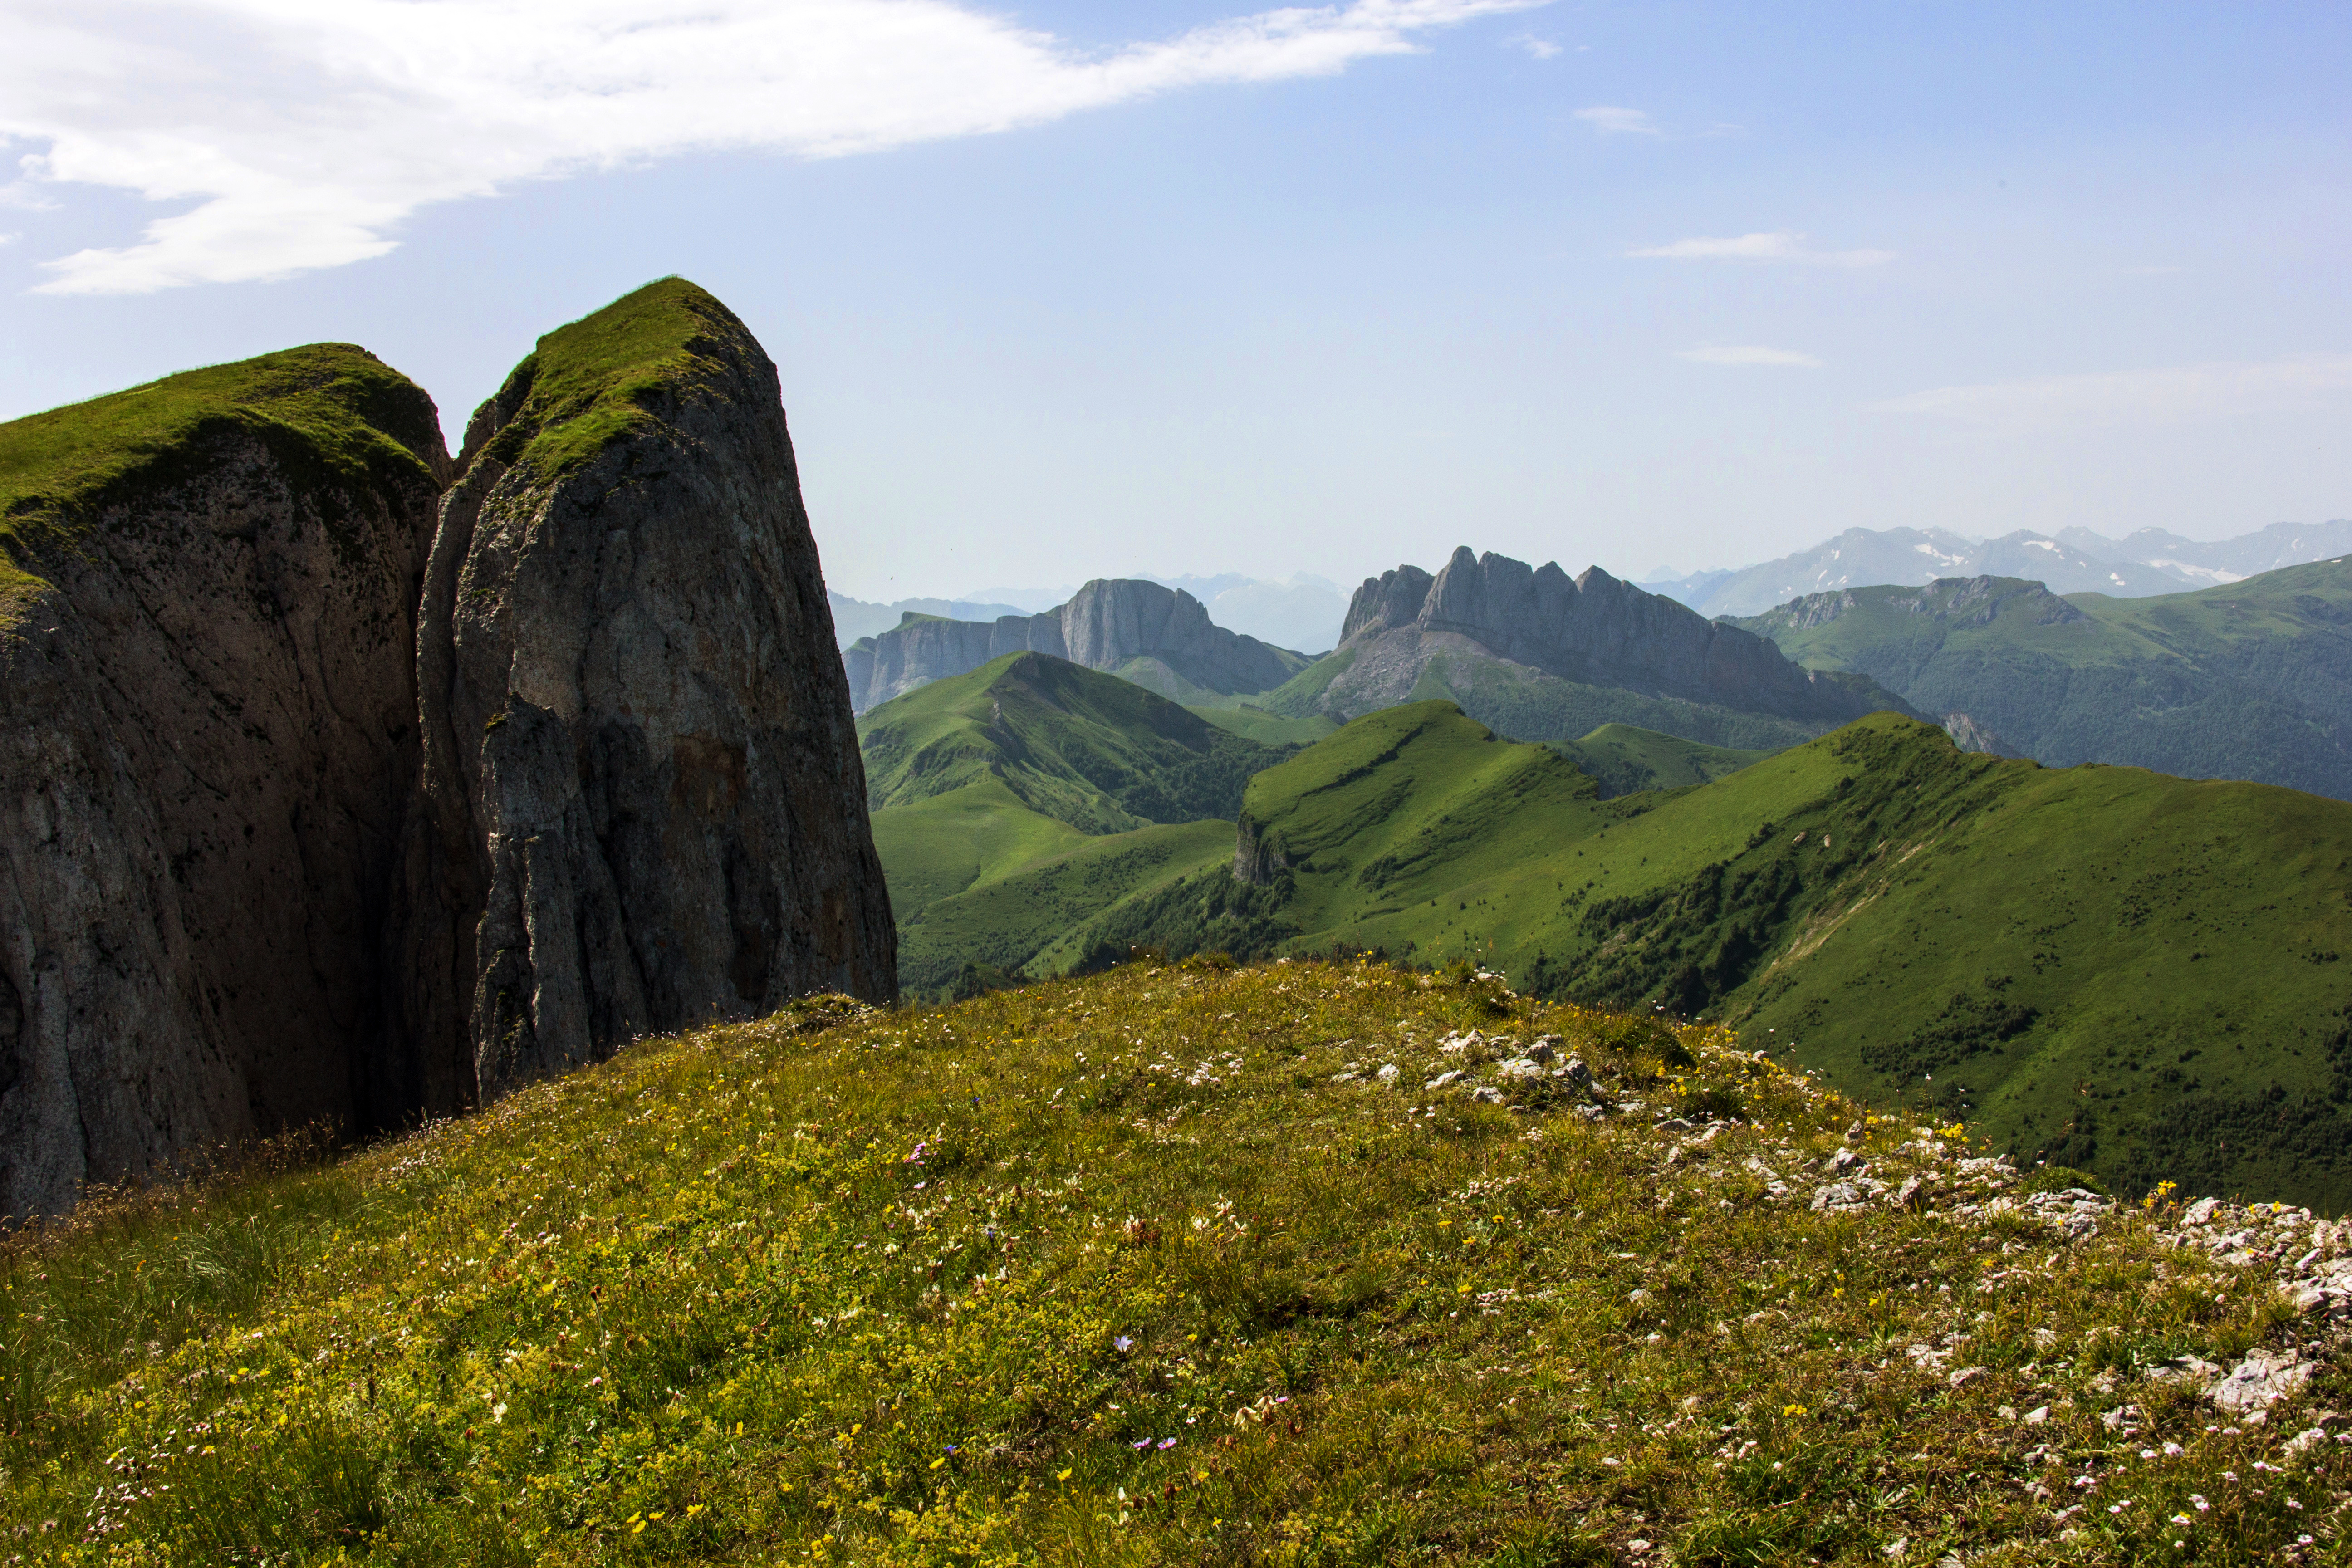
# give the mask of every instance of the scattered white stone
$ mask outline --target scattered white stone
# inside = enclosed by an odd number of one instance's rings
[[[1394,1085],[1401,1076],[1401,1070],[1394,1063],[1381,1065],[1375,1076],[1383,1085]]]
[[[1442,1089],[1464,1079],[1465,1075],[1464,1071],[1457,1069],[1444,1072],[1424,1083],[1423,1088],[1425,1091],[1433,1091]]]
[[[2042,1425],[2047,1423],[2050,1412],[2046,1405],[2027,1412],[2021,1419],[2025,1425]]]
[[[1480,1086],[1471,1091],[1470,1097],[1475,1102],[1498,1105],[1504,1103],[1505,1096],[1496,1089],[1490,1086]]]
[[[2217,1382],[2208,1393],[2209,1399],[2226,1411],[2258,1412],[2299,1390],[2316,1370],[2315,1363],[2300,1361],[2292,1351],[2275,1355],[2256,1351]]]

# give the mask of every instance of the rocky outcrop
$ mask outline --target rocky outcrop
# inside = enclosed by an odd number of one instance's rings
[[[1006,616],[991,622],[971,622],[906,613],[899,626],[878,637],[861,638],[842,652],[854,706],[860,712],[929,682],[968,672],[1006,654],[1031,650],[1067,658],[1058,610],[1030,616]]]
[[[907,616],[897,628],[854,644],[842,654],[854,703],[860,713],[931,681],[964,674],[1010,652],[1045,652],[1099,670],[1127,672],[1166,697],[1181,697],[1184,685],[1223,694],[1262,692],[1280,685],[1307,663],[1303,657],[1213,625],[1202,604],[1190,594],[1146,581],[1097,579],[1087,584],[1064,605],[1034,616],[1006,616],[991,624]]]
[[[196,373],[0,427],[0,1217],[59,1211],[89,1183],[151,1174],[194,1149],[307,1122],[360,1132],[471,1105],[524,1079],[600,1056],[636,1034],[764,1012],[807,991],[894,995],[895,941],[841,665],[772,365],[737,319],[699,289],[670,279],[547,337],[470,425],[456,486],[430,400],[361,350],[331,344]]]
[[[545,338],[468,428],[469,468],[445,501],[426,578],[417,647],[425,768],[406,861],[407,914],[394,964],[408,980],[403,1024],[419,1042],[427,1093],[442,1075],[477,1097],[602,1056],[634,1037],[710,1019],[756,1016],[812,990],[886,1001],[896,994],[894,926],[866,817],[865,784],[848,700],[772,364],[738,319],[701,289],[672,279]]]
[[[1538,569],[1490,552],[1481,558],[1464,546],[1433,578],[1409,566],[1363,583],[1351,605],[1340,651],[1362,653],[1374,642],[1479,651],[1562,679],[1808,722],[1841,722],[1900,702],[1867,685],[1807,671],[1790,660],[1766,637],[1707,620],[1674,600],[1650,594],[1591,566],[1572,581],[1555,563]]]
[[[383,999],[378,964],[404,800],[415,774],[414,606],[448,459],[426,395],[358,348],[321,344],[196,373],[0,426],[0,1215],[30,1215],[67,1207],[83,1183],[149,1175],[185,1151],[309,1121],[363,1127],[397,1117],[376,1058]]]

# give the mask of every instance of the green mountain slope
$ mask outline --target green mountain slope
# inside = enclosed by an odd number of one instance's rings
[[[1822,727],[1763,713],[1570,680],[1507,661],[1459,650],[1432,654],[1405,689],[1395,693],[1397,701],[1448,700],[1503,733],[1524,740],[1562,743],[1611,725],[1643,729],[1716,748],[1769,751],[1801,742],[1822,732]],[[1281,687],[1251,700],[1272,713],[1304,718],[1333,711],[1332,686],[1359,664],[1360,650],[1344,647],[1318,660]],[[1336,711],[1347,717],[1391,704],[1384,699],[1375,702],[1339,702]]]
[[[25,1563],[101,1565],[825,1563],[928,1568],[1173,1564],[1595,1568],[1605,1565],[2289,1563],[2337,1562],[2352,1451],[2305,1433],[2352,1400],[2352,1376],[2322,1313],[2298,1320],[2278,1289],[2344,1265],[2345,1236],[2305,1213],[2116,1208],[1978,1159],[1969,1144],[1913,1122],[1859,1127],[1860,1108],[1700,1028],[1675,1029],[1359,964],[1137,966],[941,1008],[877,1011],[815,997],[763,1020],[636,1043],[614,1059],[334,1161],[291,1162],[194,1190],[118,1195],[47,1234],[0,1242],[0,1541]],[[2261,1424],[2217,1413],[2195,1372],[2296,1351],[2302,1361]],[[1502,1070],[1543,1038],[1584,1060],[1615,1110]],[[1465,1092],[1513,1081],[1520,1110]]]
[[[875,835],[900,931],[900,984],[914,995],[936,995],[951,987],[967,963],[1014,970],[1074,921],[1118,907],[1129,895],[1203,865],[1202,845],[1230,859],[1233,816],[1248,776],[1291,751],[1246,738],[1126,680],[1040,653],[1010,654],[968,674],[931,683],[875,710],[860,722]],[[986,889],[1033,866],[1039,877],[1012,892]]]
[[[1554,742],[1553,749],[1600,784],[1604,797],[1708,783],[1774,754],[1771,750],[1741,750],[1711,746],[1627,724],[1604,725],[1575,742]]]
[[[1880,714],[1700,787],[1608,799],[1549,750],[1502,742],[1445,704],[1427,703],[1370,715],[1252,781],[1237,837],[1255,886],[1213,868],[1132,900],[1063,944],[1134,942],[1248,953],[1377,948],[1426,961],[1475,960],[1545,994],[1721,1018],[1864,1097],[1958,1112],[2004,1145],[2144,1187],[2162,1178],[2352,1203],[2352,973],[2339,960],[2352,909],[2352,805],[2269,786],[2184,781],[2127,768],[2055,769],[1959,752],[1937,729]]]
[[[1942,581],[1927,588],[1877,587],[1810,596],[1736,624],[1768,636],[1801,663],[1869,674],[1927,712],[1965,711],[2012,747],[2056,766],[2093,761],[2139,765],[2186,777],[2251,779],[2352,799],[2352,558],[2283,569],[2219,588],[2143,599],[2052,595],[2039,584],[2001,577]]]

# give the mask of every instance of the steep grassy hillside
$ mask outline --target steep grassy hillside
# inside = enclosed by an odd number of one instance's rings
[[[1308,744],[1338,730],[1339,721],[1318,712],[1304,718],[1286,718],[1270,712],[1252,702],[1229,697],[1219,703],[1196,703],[1189,710],[1212,723],[1254,741],[1275,745]]]
[[[1592,1014],[1365,966],[1299,964],[1237,972],[1135,967],[933,1012],[868,1013],[821,998],[765,1021],[661,1041],[345,1161],[93,1210],[63,1233],[0,1251],[0,1540],[21,1560],[96,1564],[809,1563],[910,1565],[1172,1563],[1528,1565],[1967,1563],[2242,1564],[2338,1561],[2352,1461],[2324,1426],[2352,1397],[2322,1315],[2298,1320],[2277,1279],[2325,1307],[2345,1264],[2343,1229],[2304,1215],[2120,1208],[1978,1159],[1946,1129],[1880,1119],[1702,1030]],[[1567,1078],[1512,1067],[1547,1034],[1592,1068],[1606,1111]],[[1515,1110],[1462,1092],[1510,1084]]]
[[[1925,589],[1879,586],[1810,596],[1738,624],[1774,638],[1790,657],[1810,665],[1868,673],[1928,713],[1965,710],[2014,748],[2057,766],[2090,761],[2141,765],[2182,776],[2252,779],[2352,799],[2352,558],[2287,568],[2221,587],[2150,598],[2119,599],[2087,594],[2056,597],[2037,583],[1999,578],[1943,581]]]
[[[1603,725],[1575,742],[1554,742],[1553,749],[1600,784],[1604,797],[1708,783],[1774,754],[1771,750],[1738,750],[1706,745],[1630,725]]]
[[[1821,727],[1759,713],[1568,680],[1525,667],[1463,651],[1432,656],[1404,700],[1448,700],[1504,734],[1528,741],[1569,742],[1609,725],[1644,729],[1715,748],[1769,751],[1801,742],[1821,732]],[[1356,666],[1360,650],[1345,647],[1318,660],[1282,687],[1251,700],[1273,713],[1306,718],[1325,713],[1332,684]]]
[[[1076,921],[1117,906],[1132,893],[1204,863],[1200,846],[1213,841],[1231,858],[1231,818],[1248,776],[1292,750],[1254,741],[1123,679],[1037,653],[1009,655],[966,675],[934,682],[876,709],[860,722],[875,829],[900,932],[900,983],[914,995],[939,995],[952,988],[967,963],[1012,969],[1060,933],[1045,920]],[[1049,868],[1020,895],[982,894],[988,887],[1033,866]],[[1185,824],[1215,823],[1206,834]]]
[[[2352,805],[2262,785],[2185,782],[2129,768],[2054,769],[1958,752],[1937,730],[1883,714],[1697,788],[1605,800],[1549,750],[1503,743],[1444,703],[1372,714],[1255,780],[1244,800],[1241,841],[1259,845],[1259,887],[1213,868],[1124,906],[1071,940],[1253,953],[1362,947],[1437,962],[1471,957],[1547,994],[1721,1018],[1866,1098],[1962,1112],[2006,1148],[2099,1171],[2137,1189],[2167,1178],[2342,1205],[2352,1198],[2352,974],[2340,961],[2352,905]]]

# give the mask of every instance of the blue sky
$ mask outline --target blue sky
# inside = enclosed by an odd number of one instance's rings
[[[1406,559],[1434,566],[1455,543],[1631,574],[1756,561],[1851,527],[2173,529],[2200,538],[2352,513],[2352,8],[2333,5],[1513,5],[1506,0],[1376,0],[1271,17],[1213,3],[961,6],[945,0],[710,0],[695,31],[654,0],[142,3],[1,4],[0,132],[19,169],[0,208],[0,417],[33,411],[186,367],[324,338],[362,342],[433,392],[450,437],[537,335],[656,275],[684,273],[728,300],[777,358],[829,582],[867,599],[1131,573],[1316,572],[1346,583]]]

